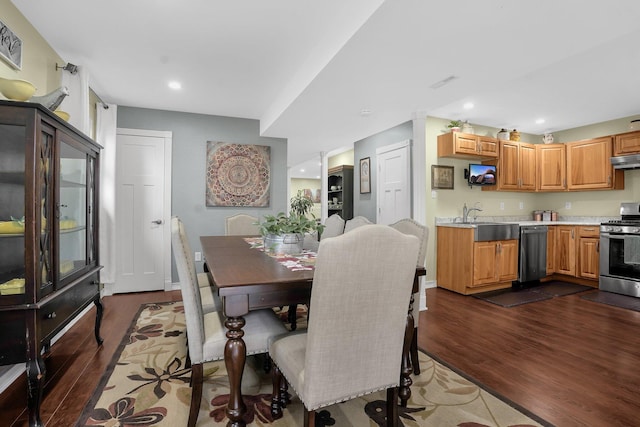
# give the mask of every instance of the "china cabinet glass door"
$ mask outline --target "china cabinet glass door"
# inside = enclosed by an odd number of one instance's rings
[[[60,281],[78,271],[84,269],[88,262],[87,237],[87,156],[85,152],[63,142],[60,146],[60,175],[59,200],[57,212],[59,223],[58,273]]]
[[[2,142],[2,154],[0,158],[0,305],[12,304],[16,303],[16,299],[24,299],[25,289],[25,277],[26,273],[25,264],[25,190],[26,186],[25,177],[25,126],[0,125],[0,134],[3,135]]]

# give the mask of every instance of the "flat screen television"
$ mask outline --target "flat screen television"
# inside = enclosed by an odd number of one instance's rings
[[[496,165],[473,164],[469,164],[469,168],[468,181],[469,185],[496,185]]]

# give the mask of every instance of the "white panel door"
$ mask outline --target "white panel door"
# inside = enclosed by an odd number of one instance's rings
[[[170,227],[165,222],[164,201],[165,187],[165,155],[171,155],[165,152],[165,138],[153,136],[117,134],[116,175],[116,280],[113,293],[135,292],[161,290],[165,289],[165,227]]]
[[[408,141],[387,147],[383,147],[377,150],[378,179],[377,182],[377,218],[376,222],[379,224],[391,224],[401,219],[411,217],[410,171],[410,146]]]

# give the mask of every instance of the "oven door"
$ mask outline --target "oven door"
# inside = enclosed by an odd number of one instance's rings
[[[636,284],[640,284],[640,235],[625,234],[602,232],[600,236],[600,275],[601,289],[603,283],[608,283],[624,281]]]

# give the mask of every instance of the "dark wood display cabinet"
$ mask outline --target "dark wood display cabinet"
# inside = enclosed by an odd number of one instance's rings
[[[328,215],[339,214],[343,219],[348,220],[353,218],[353,166],[347,165],[342,165],[328,169]]]
[[[30,426],[42,426],[39,413],[42,390],[46,380],[45,360],[53,337],[92,302],[96,305],[95,337],[99,346],[102,342],[100,330],[101,312],[98,249],[98,183],[100,146],[70,125],[39,104],[5,101],[0,101],[0,366],[26,362],[27,390]]]

